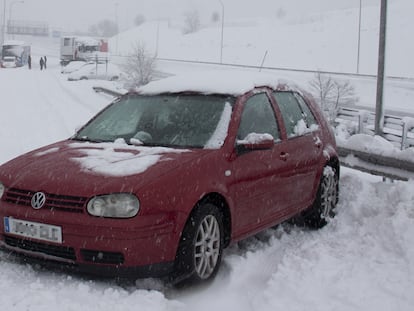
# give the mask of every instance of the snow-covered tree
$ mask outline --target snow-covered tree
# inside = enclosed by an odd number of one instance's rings
[[[127,87],[131,88],[136,87],[147,84],[152,80],[154,72],[156,60],[155,56],[150,55],[146,48],[144,43],[140,42],[136,42],[133,47],[132,52],[128,57],[125,65],[124,66],[124,70],[126,74],[126,81]]]
[[[359,99],[356,97],[354,88],[349,81],[342,81],[333,79],[331,76],[323,74],[320,72],[316,72],[314,79],[310,81],[310,90],[316,101],[320,106],[331,123],[334,121],[337,114],[341,105],[346,105],[355,104]]]
[[[192,11],[188,11],[183,15],[185,16],[184,25],[184,31],[183,29],[184,34],[194,33],[200,29],[201,25],[199,13],[197,10],[190,10]]]

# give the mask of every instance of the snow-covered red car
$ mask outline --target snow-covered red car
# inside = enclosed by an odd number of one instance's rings
[[[27,153],[0,166],[0,243],[3,248],[29,258],[36,258],[74,267],[80,271],[121,276],[150,277],[171,277],[175,280],[205,280],[213,278],[219,269],[223,249],[231,244],[298,215],[303,222],[315,227],[321,227],[333,216],[338,197],[339,162],[333,134],[319,109],[309,97],[292,84],[264,75],[216,72],[169,78],[151,83],[132,93],[120,97],[99,113],[71,138]]]

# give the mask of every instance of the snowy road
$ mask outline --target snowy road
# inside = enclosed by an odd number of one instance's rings
[[[214,282],[208,286],[183,290],[172,289],[155,280],[141,280],[133,284],[118,284],[113,281],[99,281],[72,275],[47,271],[17,262],[5,252],[0,252],[0,304],[2,310],[45,311],[97,310],[101,311],[156,310],[319,310],[413,310],[414,301],[414,182],[383,183],[380,179],[344,168],[340,182],[341,192],[337,218],[322,230],[311,231],[283,226],[265,232],[226,250],[223,266]],[[108,103],[107,99],[91,90],[92,81],[68,82],[60,75],[57,60],[51,59],[47,71],[40,72],[36,67],[31,72],[24,68],[13,70],[0,70],[1,99],[0,104],[0,163],[30,149],[70,136],[76,127],[84,122]]]

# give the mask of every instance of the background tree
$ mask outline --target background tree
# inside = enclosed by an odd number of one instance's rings
[[[199,30],[201,25],[200,21],[200,17],[198,11],[196,10],[191,10],[193,11],[188,11],[185,13],[184,28],[183,32],[186,34],[193,33]]]
[[[326,116],[331,124],[333,124],[337,114],[341,105],[348,105],[355,104],[358,100],[355,94],[355,90],[349,81],[334,80],[331,76],[327,75],[317,72],[314,78],[310,83],[310,90],[316,101],[320,106]]]
[[[146,21],[145,16],[141,15],[143,14],[138,14],[134,19],[134,24],[135,26],[139,26],[145,22]]]
[[[286,14],[286,10],[282,7],[281,7],[277,10],[276,15],[277,19],[281,20],[281,19],[285,18],[287,13]]]
[[[127,58],[126,63],[124,66],[124,71],[126,75],[125,79],[126,81],[126,86],[129,88],[135,88],[148,83],[153,79],[155,68],[156,60],[155,56],[150,55],[146,48],[144,43],[140,42],[136,42],[133,47],[132,52]]]
[[[90,34],[95,36],[102,37],[111,37],[119,33],[118,25],[115,22],[108,19],[106,19],[101,21],[96,24],[90,26],[89,29]]]
[[[219,12],[215,11],[212,13],[211,20],[214,23],[218,23],[216,22],[220,21],[220,16]]]

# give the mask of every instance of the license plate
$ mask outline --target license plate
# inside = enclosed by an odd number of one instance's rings
[[[62,243],[62,231],[61,227],[57,226],[40,223],[21,220],[10,217],[4,217],[4,227],[5,233],[7,233],[30,238],[52,242],[58,243]]]

